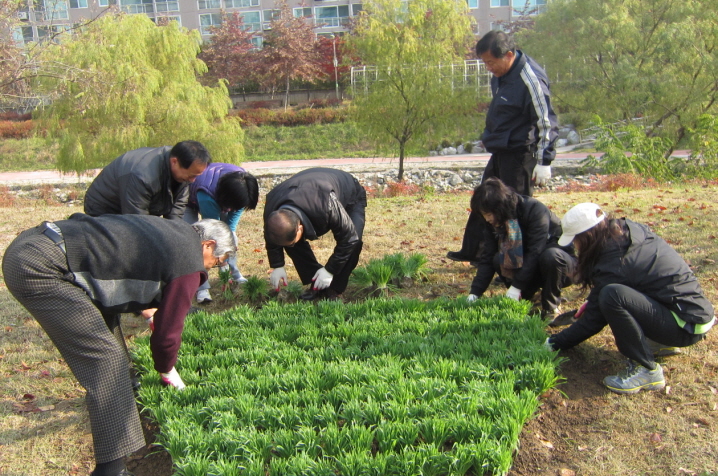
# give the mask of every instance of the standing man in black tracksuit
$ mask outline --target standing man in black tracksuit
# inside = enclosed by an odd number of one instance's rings
[[[476,54],[494,76],[491,81],[493,97],[487,113],[485,129],[482,136],[484,147],[492,154],[483,175],[482,182],[490,177],[497,177],[520,195],[533,196],[533,183],[540,186],[545,185],[551,177],[550,165],[555,156],[554,143],[558,136],[558,122],[550,103],[549,81],[543,69],[531,58],[516,48],[513,39],[502,31],[491,31],[481,38],[476,46]],[[447,258],[457,261],[476,261],[481,238],[482,220],[480,213],[472,212],[467,223],[461,250],[448,252]]]
[[[301,297],[306,300],[321,298],[336,300],[347,287],[349,276],[357,264],[362,247],[362,240],[367,202],[365,190],[353,176],[345,172],[328,168],[311,168],[298,173],[278,185],[267,194],[264,213],[264,233],[270,267],[274,268],[270,277],[271,285],[278,290],[283,281],[285,286],[288,280],[284,265],[284,251],[292,260],[303,284],[312,284]],[[330,231],[333,233],[336,243],[333,253],[324,266],[319,264],[307,240],[314,240]]]

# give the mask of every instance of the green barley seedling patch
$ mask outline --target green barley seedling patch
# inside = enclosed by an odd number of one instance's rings
[[[428,300],[375,299],[353,304],[334,302],[283,304],[269,302],[260,310],[244,306],[218,314],[198,313],[188,317],[177,367],[188,387],[182,391],[161,387],[152,368],[148,339],[140,340],[135,356],[138,368],[145,371],[139,397],[146,410],[160,425],[159,443],[169,452],[178,475],[398,475],[469,475],[504,474],[509,470],[522,426],[536,411],[539,395],[557,383],[555,355],[542,347],[545,337],[542,320],[528,316],[528,304],[495,297],[470,304],[463,300]]]

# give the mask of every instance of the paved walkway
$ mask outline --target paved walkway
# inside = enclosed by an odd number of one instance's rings
[[[358,172],[374,170],[386,170],[398,168],[398,158],[342,158],[340,159],[317,159],[262,162],[245,162],[241,165],[247,170],[258,176],[276,174],[294,173],[306,168],[315,167],[339,167],[344,168],[351,172]],[[73,173],[65,174],[55,171],[10,172],[0,173],[0,185],[23,185],[91,182],[101,169],[94,169],[79,177]],[[420,165],[425,167],[435,163],[437,168],[460,167],[469,163],[477,165],[485,165],[491,155],[487,153],[444,156],[418,157],[410,157],[405,159],[404,164],[405,170],[411,170],[412,166]],[[553,163],[554,167],[574,165],[579,161],[584,159],[589,155],[600,157],[602,153],[571,152],[574,148],[570,146],[559,149]],[[689,151],[675,151],[673,156],[682,157],[689,155]]]

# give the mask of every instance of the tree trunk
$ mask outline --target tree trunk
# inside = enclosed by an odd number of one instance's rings
[[[285,103],[284,106],[285,111],[287,111],[289,104],[290,81],[290,80],[288,75],[286,81]]]
[[[401,141],[399,145],[399,161],[398,182],[401,182],[403,180],[404,166],[405,146],[405,142]]]

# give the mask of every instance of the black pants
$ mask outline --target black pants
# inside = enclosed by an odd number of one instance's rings
[[[612,330],[618,350],[625,356],[650,369],[656,368],[654,358],[646,340],[647,337],[666,346],[683,347],[693,345],[705,336],[701,334],[690,334],[679,326],[669,309],[660,303],[645,295],[627,286],[619,284],[610,284],[601,289],[598,301],[602,315]]]
[[[499,151],[492,154],[482,176],[482,182],[491,177],[499,178],[506,185],[512,188],[521,195],[532,196],[533,192],[532,174],[537,162],[535,154],[535,147],[518,150]],[[479,211],[470,212],[464,233],[460,254],[467,257],[477,257],[480,253],[480,242],[484,220]]]
[[[353,224],[360,241],[357,245],[341,270],[335,273],[329,288],[339,294],[343,293],[346,289],[350,275],[356,267],[358,263],[363,244],[362,239],[365,222],[365,214],[366,202],[364,201],[345,208]],[[292,260],[303,284],[309,284],[317,271],[323,267],[317,260],[312,249],[307,240],[302,239],[293,246],[284,248],[287,254]]]
[[[522,299],[531,300],[536,292],[541,288],[541,305],[544,310],[551,311],[557,308],[560,302],[561,289],[572,285],[570,277],[574,273],[578,259],[563,248],[554,246],[546,249],[540,254],[538,267],[533,277],[521,292]],[[499,258],[500,254],[496,254],[493,263],[495,271],[501,275]],[[510,279],[506,284],[511,285]]]

